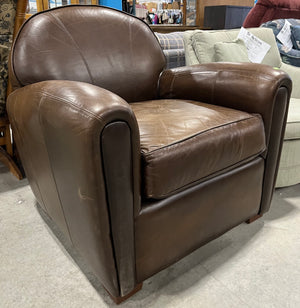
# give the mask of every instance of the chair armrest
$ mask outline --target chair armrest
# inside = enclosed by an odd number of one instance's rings
[[[8,112],[20,156],[28,179],[41,206],[67,236],[92,267],[94,271],[107,290],[114,296],[122,296],[135,287],[134,248],[134,212],[139,209],[140,187],[140,172],[139,131],[135,117],[129,105],[117,95],[96,86],[81,82],[59,81],[46,81],[26,86],[13,92],[8,98]]]
[[[267,138],[269,135],[275,98],[280,87],[286,88],[289,94],[292,87],[291,81],[287,74],[279,70],[275,70],[270,67],[265,65],[244,63],[209,63],[166,70],[161,74],[159,82],[159,97],[164,98],[190,99],[223,106],[248,112],[261,114],[265,124],[266,134]]]
[[[260,214],[266,212],[269,208],[275,184],[283,139],[292,84],[291,80],[286,73],[280,70],[276,70],[268,66],[264,65],[244,63],[210,63],[206,64],[167,70],[161,74],[159,82],[159,95],[161,98],[184,99],[195,100],[217,105],[219,105],[252,113],[257,113],[261,115],[264,121],[267,149],[263,156],[266,160],[265,165],[265,176],[263,193]]]

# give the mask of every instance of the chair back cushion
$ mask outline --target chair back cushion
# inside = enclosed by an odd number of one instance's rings
[[[12,79],[14,87],[18,87],[46,80],[69,80],[87,82],[104,88],[117,94],[129,102],[152,99],[156,96],[158,78],[165,65],[165,57],[155,36],[147,24],[134,16],[109,8],[98,6],[89,6],[76,5],[57,8],[39,13],[30,18],[22,27],[16,39],[12,54]]]

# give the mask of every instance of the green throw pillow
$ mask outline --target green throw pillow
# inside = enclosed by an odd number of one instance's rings
[[[215,53],[214,57],[216,62],[250,62],[248,56],[247,49],[243,41],[239,39],[234,41],[228,42],[219,42],[214,44],[214,49]]]

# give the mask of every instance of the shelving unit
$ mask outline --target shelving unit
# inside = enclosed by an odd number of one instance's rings
[[[64,5],[77,4],[98,4],[98,0],[29,0],[29,10],[26,15],[26,18],[38,12],[52,8]]]
[[[126,0],[129,8],[131,8],[131,11],[126,10],[149,23],[154,31],[161,32],[181,31],[199,28],[204,30],[204,14],[206,6],[217,6],[226,5],[251,7],[255,4],[253,0]],[[115,0],[29,0],[30,8],[27,17],[34,13],[58,6],[72,4],[103,4],[106,6],[116,7],[114,2]],[[120,0],[118,6],[124,10],[124,3]],[[159,15],[157,20],[154,14]],[[165,18],[167,14],[169,18]],[[155,18],[154,25],[153,23],[154,17]],[[175,19],[174,16],[178,16]]]

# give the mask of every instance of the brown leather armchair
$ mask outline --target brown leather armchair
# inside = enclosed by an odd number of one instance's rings
[[[15,91],[9,96],[8,111],[20,155],[30,184],[39,204],[58,226],[83,257],[113,298],[119,302],[139,289],[144,280],[237,225],[268,211],[275,183],[292,82],[285,73],[264,65],[216,63],[164,70],[165,60],[159,44],[148,25],[134,17],[112,9],[94,6],[68,6],[39,13],[26,21],[18,35],[12,50],[11,75]]]

